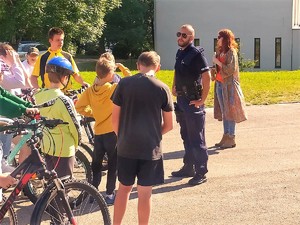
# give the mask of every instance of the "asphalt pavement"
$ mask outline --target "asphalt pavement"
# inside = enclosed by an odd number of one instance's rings
[[[163,137],[163,143],[165,174],[165,184],[153,187],[152,211],[150,224],[155,225],[250,225],[258,224],[263,225],[291,225],[300,224],[300,177],[299,173],[300,167],[300,104],[282,104],[262,106],[247,106],[248,120],[236,126],[236,140],[237,144],[236,148],[220,150],[211,146],[220,141],[222,134],[222,123],[213,119],[213,112],[211,108],[207,109],[206,126],[206,139],[209,150],[209,171],[207,175],[208,181],[203,184],[192,187],[187,184],[188,178],[176,178],[170,177],[171,172],[178,169],[182,166],[183,147],[179,132],[179,126],[175,123],[174,129]],[[15,205],[19,220],[19,225],[28,224],[33,207],[24,196],[17,200]],[[134,188],[128,205],[123,224],[128,225],[137,224],[137,192]],[[106,176],[104,178],[99,191],[105,191]],[[110,207],[111,216],[114,208]]]

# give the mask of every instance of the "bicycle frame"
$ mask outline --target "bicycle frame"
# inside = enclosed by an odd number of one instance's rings
[[[8,163],[11,163],[12,161],[19,152],[24,144],[25,144],[27,140],[29,140],[32,136],[32,132],[30,131],[28,131],[28,133],[24,135],[21,139],[15,146],[11,151],[7,158]],[[35,118],[34,120],[30,121],[30,124],[34,124],[36,122]]]
[[[80,121],[81,126],[83,126],[85,130],[87,136],[90,144],[93,145],[94,145],[94,132],[92,127],[90,123],[91,122],[95,121],[94,118],[88,117],[83,117],[83,115]]]

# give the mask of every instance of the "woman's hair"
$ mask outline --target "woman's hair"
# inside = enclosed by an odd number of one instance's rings
[[[237,52],[238,50],[238,45],[236,41],[235,42],[235,37],[232,31],[228,29],[223,29],[218,32],[218,38],[222,37],[223,38],[221,46],[217,46],[217,51],[220,52],[227,52],[229,49],[234,48]]]
[[[14,50],[13,47],[8,44],[2,43],[0,45],[0,55],[2,55],[6,56],[6,50]]]

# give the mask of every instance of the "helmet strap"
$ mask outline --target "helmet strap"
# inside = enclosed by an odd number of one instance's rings
[[[68,80],[66,84],[63,84],[60,79],[60,83],[62,84],[63,88],[60,90],[65,90],[69,83],[71,78],[69,77],[71,76],[67,76],[68,78]]]

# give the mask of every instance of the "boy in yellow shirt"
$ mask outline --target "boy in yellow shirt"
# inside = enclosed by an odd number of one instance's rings
[[[112,126],[112,109],[113,105],[111,99],[111,97],[118,83],[111,83],[114,77],[115,63],[105,58],[100,57],[96,64],[96,69],[97,79],[94,85],[90,87],[82,93],[75,106],[77,112],[85,116],[95,118],[95,123],[94,130],[95,134],[94,141],[94,148],[92,162],[93,179],[92,183],[97,189],[101,181],[101,174],[103,158],[106,152],[108,158],[108,169],[106,189],[106,195],[105,199],[108,205],[112,205],[114,203],[117,172],[116,171],[117,158],[116,149],[117,138]]]

